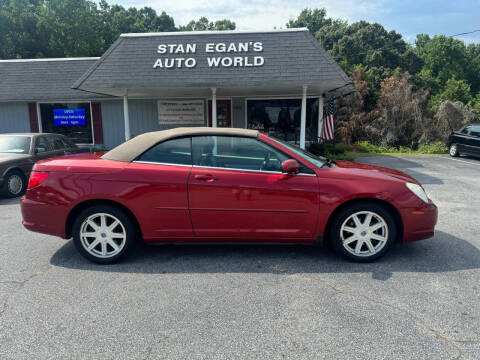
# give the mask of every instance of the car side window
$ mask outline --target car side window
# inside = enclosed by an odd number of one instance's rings
[[[72,148],[76,149],[79,147],[70,139],[65,137],[61,137],[62,141],[64,141],[66,144],[67,148]]]
[[[203,166],[245,170],[272,171],[281,172],[281,163],[291,157],[282,152],[254,138],[221,136],[198,136],[192,138],[193,164],[199,166]]]
[[[137,158],[136,161],[170,164],[187,165],[192,165],[191,154],[191,138],[187,137],[188,138],[179,138],[165,141],[155,145]]]
[[[472,126],[465,126],[461,131],[461,133],[466,134],[468,135],[470,131],[471,127]]]
[[[59,136],[50,136],[49,139],[55,151],[59,150],[63,150],[67,148],[66,147],[64,143]]]
[[[46,136],[39,136],[41,137],[37,137],[36,142],[35,148],[44,148],[46,152],[47,151],[51,151],[54,149],[48,141]]]
[[[471,136],[480,137],[480,125],[475,125],[471,127],[470,134]]]

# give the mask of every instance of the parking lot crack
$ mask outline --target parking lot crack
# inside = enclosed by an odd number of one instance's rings
[[[8,308],[8,305],[9,301],[13,295],[22,289],[27,283],[33,279],[42,275],[43,275],[54,267],[53,265],[49,265],[49,266],[43,269],[32,274],[23,280],[21,281],[6,281],[1,283],[8,283],[17,284],[17,286],[15,287],[10,291],[1,305],[0,312],[0,320],[2,319],[4,315]]]
[[[420,316],[411,311],[396,305],[373,298],[367,295],[342,289],[335,286],[326,281],[317,279],[309,276],[298,274],[291,274],[276,265],[271,267],[277,273],[282,274],[294,279],[304,281],[315,281],[320,283],[331,290],[335,293],[343,296],[355,298],[361,298],[373,304],[380,305],[386,308],[388,308],[406,316],[425,329],[436,338],[446,342],[455,348],[459,354],[453,359],[461,359],[463,355],[463,352],[460,345],[475,344],[480,344],[480,339],[476,340],[459,340],[450,338],[425,322]]]

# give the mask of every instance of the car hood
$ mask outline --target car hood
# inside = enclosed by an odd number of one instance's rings
[[[31,155],[27,154],[9,153],[0,153],[0,164],[1,164],[18,160],[26,159],[31,158]]]
[[[387,178],[399,180],[405,182],[410,182],[420,184],[416,179],[409,175],[400,171],[384,167],[360,163],[340,160],[335,160],[336,167],[335,168],[336,171],[348,176],[350,175],[356,177],[360,176],[365,177],[370,177],[378,179],[381,178],[385,179]]]

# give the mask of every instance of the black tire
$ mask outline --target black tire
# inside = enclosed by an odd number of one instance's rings
[[[108,205],[94,205],[82,211],[77,217],[73,225],[73,240],[76,248],[82,256],[91,261],[100,264],[107,264],[114,263],[130,255],[135,245],[137,234],[136,229],[130,217],[122,210],[116,207]],[[125,241],[122,248],[116,253],[102,257],[101,253],[95,256],[94,252],[99,252],[104,246],[100,243],[89,252],[86,247],[86,241],[91,241],[90,244],[98,238],[92,237],[82,238],[80,234],[83,226],[90,227],[84,224],[87,219],[93,216],[94,220],[96,215],[101,216],[98,214],[106,214],[108,219],[112,220],[111,216],[116,219],[121,223],[111,231],[120,229],[120,233],[125,232]],[[112,246],[109,244],[105,247],[114,250]],[[106,238],[104,242],[108,241]],[[110,225],[114,223],[112,221]]]
[[[458,145],[456,143],[452,143],[449,148],[449,153],[451,157],[458,157],[460,154],[458,150]]]
[[[24,174],[19,170],[10,170],[4,177],[4,181],[2,186],[0,190],[0,194],[4,197],[11,198],[21,196],[25,193],[27,186],[27,180]],[[18,182],[18,181],[21,181],[20,188]]]
[[[396,222],[389,210],[385,207],[376,203],[368,202],[358,202],[341,210],[333,220],[330,229],[329,236],[330,244],[336,253],[340,254],[344,257],[357,262],[368,262],[373,261],[385,255],[397,238],[398,231]],[[386,240],[383,245],[377,247],[381,242],[377,240],[369,238],[370,243],[374,246],[377,252],[369,256],[368,253],[356,255],[347,250],[343,244],[342,233],[345,239],[349,233],[352,236],[356,234],[344,230],[341,233],[342,225],[355,214],[360,214],[358,218],[362,223],[362,215],[365,216],[362,212],[368,212],[377,215],[377,217],[373,216],[374,221],[379,219],[383,220],[387,226],[373,232],[376,236],[378,232],[386,232],[380,235],[385,236]],[[364,240],[360,240],[360,249],[367,253],[368,247]],[[352,247],[358,243],[354,241],[348,246]],[[366,217],[364,217],[363,221],[365,221]],[[350,224],[347,221],[346,225]]]

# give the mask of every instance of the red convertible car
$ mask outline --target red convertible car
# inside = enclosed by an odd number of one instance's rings
[[[104,154],[72,155],[39,162],[34,166],[26,194],[21,201],[24,226],[33,231],[54,235],[67,239],[72,237],[79,252],[89,260],[100,263],[112,263],[131,252],[137,239],[150,243],[180,242],[199,243],[209,242],[288,243],[321,244],[326,241],[339,253],[356,261],[371,261],[385,254],[395,241],[408,242],[432,237],[437,219],[437,209],[418,182],[410,176],[395,170],[343,161],[332,161],[314,156],[294,146],[253,130],[214,128],[178,128],[140,135]]]

